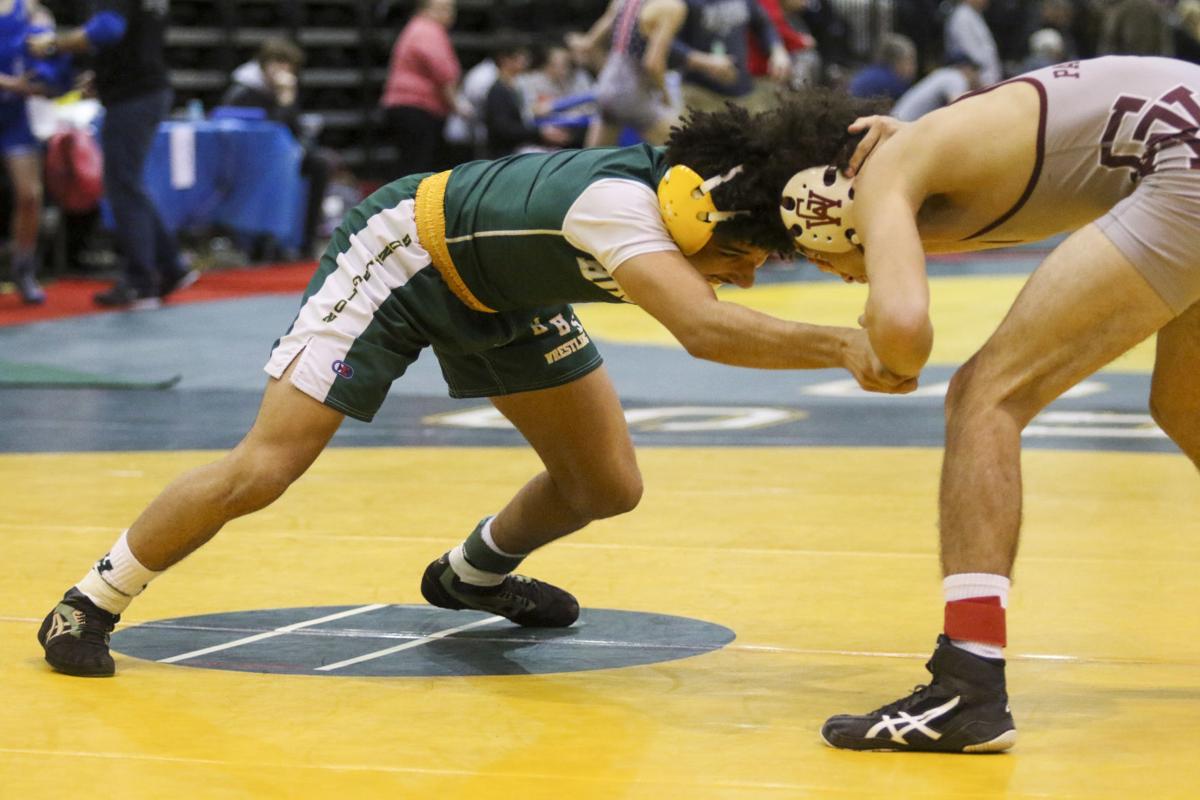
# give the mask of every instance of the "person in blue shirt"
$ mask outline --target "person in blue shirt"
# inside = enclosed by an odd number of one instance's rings
[[[48,31],[41,18],[49,15],[32,0],[0,0],[0,151],[12,185],[11,256],[11,274],[22,300],[29,305],[45,303],[45,293],[36,279],[37,267],[36,247],[42,203],[42,179],[41,146],[31,130],[26,101],[31,94],[61,94],[70,78],[69,63],[62,57],[45,60],[32,57],[26,46],[27,36]]]
[[[100,140],[105,162],[105,190],[116,224],[115,236],[126,261],[124,274],[113,287],[94,296],[95,303],[106,307],[149,308],[158,306],[165,296],[194,282],[197,273],[182,267],[175,239],[166,229],[143,183],[143,168],[159,124],[169,110],[173,99],[163,52],[169,0],[88,0],[90,15],[80,28],[29,37],[28,46],[33,55],[48,56],[58,53],[93,53],[96,92],[106,111]]]
[[[899,99],[912,84],[917,71],[917,52],[914,44],[908,37],[901,34],[888,34],[881,38],[874,61],[857,72],[850,80],[848,91],[853,96],[862,98],[873,97],[889,97],[893,102]]]

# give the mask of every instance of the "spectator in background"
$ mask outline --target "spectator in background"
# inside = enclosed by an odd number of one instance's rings
[[[1060,61],[1076,60],[1081,56],[1075,34],[1079,16],[1072,0],[1041,0],[1032,19],[1032,24],[1027,29],[1031,36],[1038,31],[1049,29],[1058,33],[1062,44],[1062,53]],[[1033,56],[1032,47],[1027,55]],[[1049,41],[1049,37],[1043,37],[1045,42]]]
[[[1004,74],[1009,74],[1008,65],[1017,65],[1025,57],[1028,39],[1027,19],[1029,14],[1029,6],[1038,0],[990,0],[982,11],[984,19],[996,45],[999,60]]]
[[[453,110],[444,127],[444,138],[451,150],[457,151],[452,161],[456,163],[460,161],[486,157],[487,147],[487,134],[483,119],[486,97],[498,75],[498,69],[494,59],[489,55],[477,63],[466,72],[457,90]],[[496,33],[497,38],[504,39],[503,34]]]
[[[1103,8],[1100,37],[1098,46],[1099,54],[1163,56],[1173,55],[1173,43],[1171,30],[1165,6],[1156,0],[1116,0]]]
[[[821,47],[810,27],[807,16],[809,9],[819,0],[780,0],[780,6],[784,20],[788,27],[803,37],[807,44],[803,50],[789,51],[792,62],[792,74],[791,83],[794,88],[822,83],[824,79]]]
[[[380,103],[384,110],[386,127],[400,147],[403,173],[416,173],[433,171],[440,166],[444,148],[443,130],[448,114],[455,108],[456,88],[462,71],[448,34],[456,18],[455,0],[419,0],[416,11],[395,42],[391,55],[386,83]]]
[[[263,109],[269,119],[282,122],[291,128],[298,123],[299,109],[297,105],[298,85],[298,74],[304,58],[300,48],[287,39],[272,37],[262,43],[253,59],[237,67],[231,76],[232,82],[221,100],[222,105],[245,107],[255,107]]]
[[[588,33],[576,30],[566,31],[563,37],[563,43],[568,49],[572,56],[572,60],[576,68],[584,70],[594,80],[603,68],[607,55],[607,47],[599,47],[600,42],[589,42]]]
[[[923,75],[937,66],[942,49],[944,20],[938,0],[902,0],[893,6],[893,31],[906,36],[913,42],[916,51],[917,65],[916,75]]]
[[[755,0],[687,0],[687,15],[679,35],[672,45],[673,62],[683,67],[683,104],[692,111],[721,111],[727,102],[733,102],[753,112],[764,110],[774,101],[769,93],[756,92],[749,68],[749,36],[752,30],[768,53],[768,73],[775,82],[784,83],[789,79],[791,68],[790,58],[771,20]],[[717,72],[706,68],[697,69],[692,63],[699,54],[728,58],[732,63],[733,70]]]
[[[982,71],[979,65],[967,54],[953,53],[948,56],[944,65],[930,73],[903,94],[891,111],[891,116],[903,121],[912,121],[932,111],[949,104],[962,95],[983,85],[981,78]]]
[[[564,147],[570,142],[570,134],[561,128],[549,125],[537,126],[525,117],[523,100],[517,85],[517,79],[529,66],[529,53],[527,48],[519,45],[506,44],[499,47],[494,56],[498,69],[497,79],[488,93],[484,110],[484,121],[487,131],[489,157],[494,159],[517,152],[523,148]]]
[[[917,70],[917,54],[915,46],[909,38],[901,34],[891,33],[881,37],[873,62],[860,70],[851,78],[848,89],[852,96],[863,98],[885,96],[896,102],[912,84]]]
[[[1200,64],[1200,0],[1181,0],[1177,7],[1173,23],[1173,33],[1175,57],[1194,63]]]
[[[519,76],[517,82],[523,101],[523,109],[527,119],[536,119],[556,113],[556,104],[564,101],[579,100],[590,97],[593,89],[593,81],[587,72],[577,66],[568,48],[564,45],[557,45],[544,49],[539,67]],[[586,125],[568,131],[570,138],[568,146],[577,147],[583,145]],[[582,102],[566,111],[570,115],[583,116],[594,112],[594,103]]]
[[[1100,0],[1073,0],[1074,20],[1071,27],[1072,40],[1081,59],[1092,58],[1097,56],[1103,13]]]
[[[33,0],[22,1],[8,4],[8,10],[0,15],[0,29],[5,35],[0,38],[0,149],[12,188],[12,203],[10,260],[12,277],[23,302],[27,304],[43,304],[46,296],[37,279],[37,240],[43,198],[41,146],[30,128],[27,104],[28,96],[62,93],[70,82],[70,65],[63,56],[48,60],[28,58],[25,41],[30,35],[47,33],[52,27],[52,19],[38,19],[49,15]]]
[[[304,149],[300,170],[309,183],[305,211],[302,248],[305,254],[311,254],[316,230],[321,218],[321,206],[337,159],[333,154],[319,148],[303,130],[300,123],[301,108],[298,103],[298,75],[304,59],[303,51],[290,40],[273,36],[263,42],[254,59],[239,66],[232,74],[232,84],[222,98],[221,105],[262,108],[268,118],[286,125]]]
[[[75,54],[93,52],[94,88],[105,111],[100,143],[104,158],[104,185],[115,223],[115,238],[125,258],[124,273],[111,288],[93,296],[96,303],[105,307],[156,308],[167,295],[194,282],[198,274],[182,266],[175,237],[165,228],[143,184],[143,168],[160,121],[169,113],[173,97],[163,52],[164,33],[167,20],[167,3],[136,0],[89,0],[91,15],[81,27],[57,33],[37,34],[28,39],[28,49],[35,57],[48,57],[60,52]]]
[[[1029,41],[1029,54],[1021,64],[1020,71],[1027,72],[1060,63],[1065,60],[1064,44],[1061,34],[1053,28],[1043,28],[1031,34]]]
[[[590,95],[594,87],[594,81],[584,68],[578,67],[566,45],[554,45],[544,49],[537,67],[520,76],[518,83],[525,101],[527,112],[534,116],[540,116],[551,112],[554,103],[569,98],[581,98]]]
[[[596,82],[598,112],[587,132],[586,142],[588,146],[616,145],[623,128],[631,129],[643,140],[653,144],[663,144],[678,113],[667,94],[664,81],[673,42],[686,17],[687,7],[683,0],[611,0],[604,13],[585,34],[569,37],[567,42],[577,59],[584,59],[606,38],[610,40],[609,51]],[[698,52],[689,62],[695,69],[711,70],[713,75],[729,77],[734,74],[732,61]]]
[[[979,66],[981,86],[997,82],[1003,77],[1003,73],[996,42],[982,14],[989,4],[989,0],[960,0],[946,20],[944,32],[944,52],[948,54],[962,54]]]
[[[749,41],[748,68],[755,83],[755,92],[766,97],[755,101],[765,107],[783,83],[796,85],[808,82],[807,78],[801,81],[797,74],[797,64],[806,60],[804,53],[815,49],[815,41],[809,33],[797,29],[789,18],[789,11],[802,11],[808,0],[755,0],[772,24],[789,58],[788,73],[785,77],[772,74],[772,66],[768,53],[752,30]]]
[[[830,0],[788,0],[788,13],[794,16],[798,13],[805,28],[814,37],[824,79],[834,85],[844,85],[846,70],[856,62],[850,43],[852,31],[846,19]]]

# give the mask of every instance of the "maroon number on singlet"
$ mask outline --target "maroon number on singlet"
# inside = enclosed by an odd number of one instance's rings
[[[1178,144],[1188,147],[1192,154],[1188,164],[1191,169],[1200,169],[1200,104],[1191,88],[1181,85],[1166,93],[1156,102],[1147,98],[1125,95],[1118,97],[1114,103],[1100,143],[1100,164],[1110,168],[1128,168],[1140,175],[1153,173],[1158,152],[1164,146]],[[1129,117],[1134,117],[1128,141],[1143,144],[1142,154],[1115,154],[1113,149],[1119,131]]]

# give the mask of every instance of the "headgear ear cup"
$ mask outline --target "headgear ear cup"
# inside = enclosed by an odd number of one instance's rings
[[[746,213],[742,211],[718,211],[711,194],[713,189],[742,172],[742,166],[735,167],[726,173],[706,180],[688,166],[680,164],[670,168],[660,181],[657,190],[660,212],[669,233],[684,255],[693,255],[704,247],[711,238],[716,224],[721,221]]]
[[[780,212],[783,223],[798,247],[813,251],[837,254],[847,252],[859,245],[854,222],[852,181],[843,176],[835,166],[817,166],[796,173],[785,185],[780,202]]]

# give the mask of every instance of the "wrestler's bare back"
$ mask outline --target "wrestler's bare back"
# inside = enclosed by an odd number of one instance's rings
[[[1017,81],[965,99],[931,113],[906,126],[880,146],[863,165],[856,187],[859,193],[885,191],[896,181],[904,182],[908,195],[923,197],[917,217],[918,232],[927,252],[959,252],[992,248],[1000,245],[977,241],[962,241],[1013,208],[1026,190],[1036,164],[1040,114],[1038,93],[1030,84]]]

